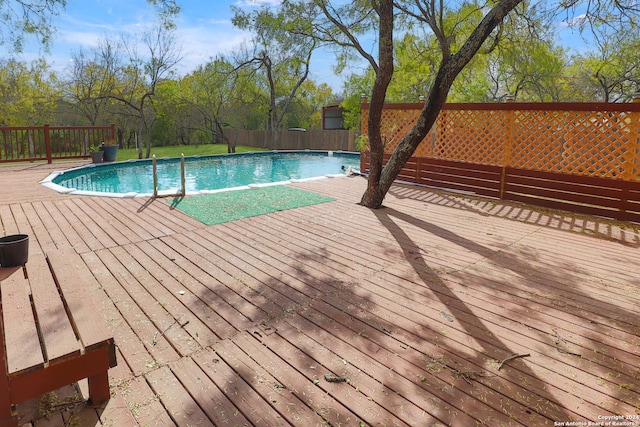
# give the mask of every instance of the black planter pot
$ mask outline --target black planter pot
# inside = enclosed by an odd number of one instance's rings
[[[4,268],[22,266],[26,264],[28,260],[28,242],[29,236],[25,234],[17,234],[15,235],[11,235],[0,237],[0,265]]]
[[[116,159],[118,149],[118,145],[114,145],[110,146],[109,145],[105,145],[104,147],[103,145],[104,156],[103,158],[104,162],[114,162]]]

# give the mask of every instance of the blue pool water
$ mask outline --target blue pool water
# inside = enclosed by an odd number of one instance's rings
[[[242,187],[253,184],[263,184],[343,174],[350,168],[359,170],[360,157],[358,153],[294,151],[296,152],[262,152],[185,158],[186,189],[187,193]],[[49,181],[56,185],[72,191],[92,193],[102,193],[136,195],[153,195],[152,160],[133,161],[85,166],[60,173]],[[167,159],[157,159],[158,191],[178,190],[181,184],[180,159],[175,158]]]

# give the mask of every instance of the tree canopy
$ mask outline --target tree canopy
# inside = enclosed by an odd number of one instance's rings
[[[640,61],[638,57],[637,4],[603,0],[576,0],[556,3],[526,0],[458,0],[447,3],[434,0],[354,0],[349,2],[322,0],[285,0],[278,6],[233,9],[233,23],[251,35],[251,41],[222,56],[212,58],[185,75],[177,75],[175,67],[182,57],[173,38],[180,2],[169,0],[147,0],[158,12],[155,36],[141,35],[136,41],[105,38],[99,48],[78,50],[66,72],[53,75],[45,61],[29,63],[6,59],[0,63],[0,83],[6,86],[3,120],[17,125],[45,119],[74,124],[117,124],[122,144],[129,144],[137,135],[145,138],[147,153],[151,144],[196,144],[225,141],[232,152],[236,129],[265,129],[273,132],[290,127],[319,128],[321,106],[341,102],[348,128],[360,129],[360,104],[363,94],[371,100],[368,128],[370,154],[374,161],[364,205],[379,207],[397,172],[436,118],[443,102],[498,102],[513,94],[521,101],[628,101],[640,83]],[[64,0],[0,2],[0,9],[5,15],[1,43],[16,43],[12,35],[39,35],[44,42],[51,26],[35,25],[37,16],[55,25],[55,16],[66,6]],[[381,163],[384,142],[379,123],[383,102],[414,102],[425,100],[423,113],[385,168]],[[336,94],[332,88],[314,81],[311,58],[320,49],[335,52],[336,72],[344,73],[343,94]],[[556,35],[559,21],[583,31],[592,41],[585,50],[574,51],[558,46]],[[8,3],[14,12],[23,6],[36,15],[13,14],[11,19],[7,18]],[[39,114],[30,116],[20,103],[39,107]],[[135,45],[144,46],[148,52],[135,52]],[[28,73],[42,77],[28,83]]]

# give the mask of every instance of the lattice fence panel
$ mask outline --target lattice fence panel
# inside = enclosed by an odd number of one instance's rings
[[[442,110],[436,122],[437,133],[434,142],[433,157],[440,159],[490,165],[499,165],[503,163],[505,142],[507,131],[507,115],[505,111],[493,110]]]
[[[392,153],[395,149],[401,140],[410,130],[420,114],[420,110],[414,109],[399,109],[395,110],[383,110],[382,123],[381,131],[383,140],[385,143],[385,152]]]
[[[577,111],[560,109],[519,109],[495,107],[497,109],[443,109],[431,133],[424,139],[413,156],[492,165],[509,166],[517,168],[597,177],[640,181],[640,114],[636,108],[625,111],[596,109],[592,111]],[[383,111],[382,134],[386,142],[385,153],[392,153],[402,138],[411,129],[421,110],[419,105],[414,108],[388,108]],[[367,109],[362,110],[362,130],[366,135]]]
[[[632,134],[632,117],[628,112],[610,111],[527,111],[517,111],[517,117],[514,127],[514,145],[511,152],[511,166],[528,169],[616,179],[630,177],[636,148],[636,142],[631,140]]]
[[[511,166],[516,168],[549,171],[560,171],[563,141],[566,132],[564,128],[565,112],[552,111],[526,110],[526,111],[513,111],[512,139],[506,166]]]

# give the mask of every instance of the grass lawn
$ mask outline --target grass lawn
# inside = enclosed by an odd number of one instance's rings
[[[191,146],[176,146],[152,147],[151,151],[151,155],[155,154],[157,158],[168,157],[180,157],[181,153],[186,156],[207,155],[222,154],[227,153],[228,149],[226,144],[203,144],[205,145]],[[116,159],[118,161],[124,161],[138,158],[137,153],[135,149],[127,149],[119,148]],[[265,149],[241,146],[236,146],[236,152],[265,151]]]

